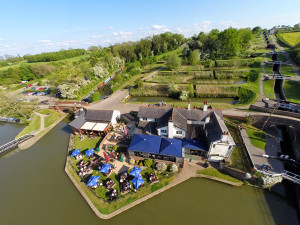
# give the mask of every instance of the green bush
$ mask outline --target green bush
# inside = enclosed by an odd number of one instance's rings
[[[95,102],[100,100],[100,96],[101,96],[99,92],[97,91],[96,91],[90,95],[89,102]]]
[[[149,168],[153,165],[154,161],[153,163],[153,160],[149,159],[145,159],[147,160],[144,160],[144,165]]]
[[[243,88],[239,88],[239,94],[238,92],[239,102],[237,103],[242,104],[247,104],[251,102],[255,96],[255,93],[251,90]]]

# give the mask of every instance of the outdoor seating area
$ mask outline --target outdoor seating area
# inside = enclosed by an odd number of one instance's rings
[[[155,173],[151,173],[149,177],[149,182],[150,184],[154,184],[154,183],[158,182],[158,178],[156,174]]]
[[[115,186],[116,184],[112,179],[108,178],[106,181],[106,184],[105,185],[107,190],[109,190]]]

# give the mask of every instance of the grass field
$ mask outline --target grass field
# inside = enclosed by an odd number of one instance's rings
[[[60,114],[60,113],[53,110],[47,109],[39,109],[41,110],[37,110],[37,112],[43,114],[48,115],[50,115],[45,118],[45,128],[49,127],[52,124],[62,116],[64,114]]]
[[[284,33],[278,34],[286,43],[293,47],[294,46],[299,43],[300,43],[300,32],[291,32],[289,33]]]
[[[221,172],[214,168],[208,168],[201,170],[197,171],[197,174],[201,174],[209,176],[214,177],[228,181],[236,183],[240,182],[239,180],[232,177],[226,174]]]
[[[247,133],[251,142],[255,147],[265,150],[266,142],[265,132],[258,130],[258,129],[248,125],[246,127]]]
[[[299,103],[300,105],[300,84],[298,82],[294,81],[286,80],[284,84],[284,92],[287,99],[287,100],[292,102]]]
[[[30,122],[16,137],[17,138],[23,136],[23,135],[31,133],[33,131],[38,131],[40,128],[41,118],[38,116],[34,114],[34,116],[33,116],[31,121]]]
[[[263,84],[263,88],[265,96],[270,99],[275,99],[274,88],[274,86],[275,80],[266,80],[268,81],[264,81]]]

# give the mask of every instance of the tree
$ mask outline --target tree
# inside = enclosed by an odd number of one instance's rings
[[[172,54],[171,53],[166,63],[166,68],[170,70],[176,70],[180,68],[181,66],[181,60],[177,54],[175,53]]]
[[[75,93],[79,90],[79,86],[77,84],[71,83],[67,83],[69,84],[62,84],[57,87],[58,91],[60,92],[62,97],[65,98],[69,99],[73,99],[77,98],[77,94]]]
[[[161,172],[166,171],[167,167],[165,163],[157,163],[156,165],[156,169]]]
[[[176,84],[168,84],[168,92],[170,97],[177,98],[178,96],[178,88]]]
[[[19,69],[19,75],[22,80],[27,81],[32,80],[36,77],[35,76],[32,72],[29,66],[25,65],[21,65]]]
[[[140,78],[138,78],[138,79],[134,81],[134,85],[135,84],[137,88],[141,88],[143,85],[143,80]]]
[[[195,50],[191,52],[189,57],[189,61],[190,65],[196,65],[198,63],[199,59],[199,53]]]
[[[93,72],[96,77],[101,78],[106,77],[109,73],[107,69],[100,63],[98,63],[93,67],[92,68]]]
[[[172,171],[174,173],[178,171],[178,166],[175,164],[171,164],[169,168],[171,173]]]
[[[53,71],[55,70],[55,67],[50,65],[48,65],[41,63],[42,64],[37,64],[30,66],[31,71],[37,76],[35,77],[41,78]]]
[[[149,168],[153,165],[154,161],[153,163],[153,160],[149,159],[145,159],[147,160],[144,160],[144,165]]]
[[[188,89],[189,97],[194,97],[194,87],[192,83],[191,83],[189,84],[188,85]]]
[[[257,34],[261,33],[262,29],[260,26],[257,26],[253,28],[252,31],[253,33]]]
[[[96,91],[90,95],[89,102],[95,102],[100,100],[100,96],[101,96],[99,92],[100,91]]]
[[[183,101],[187,100],[189,96],[189,92],[187,91],[183,91],[185,90],[181,91],[181,93],[179,97],[179,99]]]

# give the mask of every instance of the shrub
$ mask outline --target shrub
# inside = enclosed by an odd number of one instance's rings
[[[255,96],[255,93],[251,90],[243,88],[240,88],[239,91],[239,95],[238,93],[239,99],[239,103],[242,104],[246,104],[250,103]]]
[[[157,163],[156,165],[156,169],[161,172],[166,171],[167,167],[165,163]]]
[[[177,172],[178,170],[178,166],[176,164],[172,164],[172,166],[171,164],[169,168],[170,172]]]
[[[130,158],[129,162],[131,165],[135,164],[135,160],[132,158]]]
[[[96,91],[90,95],[89,102],[94,102],[100,100],[100,96],[101,96],[99,92],[97,91]]]
[[[149,159],[145,159],[147,160],[144,160],[144,165],[149,168],[153,165],[153,160]]]

